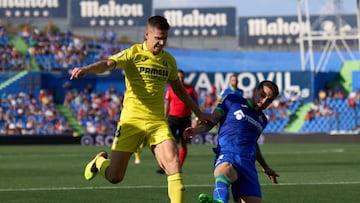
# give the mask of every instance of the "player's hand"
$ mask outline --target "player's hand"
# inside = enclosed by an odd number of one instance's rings
[[[70,78],[70,80],[79,78],[84,77],[87,75],[86,71],[84,69],[80,68],[74,68],[72,71]]]
[[[280,176],[273,170],[269,167],[265,169],[263,169],[266,174],[267,174],[269,178],[272,182],[272,183],[276,184],[278,183],[277,178],[278,177]]]
[[[185,129],[183,133],[183,137],[185,140],[189,140],[193,138],[194,134],[193,129],[192,127],[189,127]]]

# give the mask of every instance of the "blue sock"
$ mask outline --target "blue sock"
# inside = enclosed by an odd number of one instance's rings
[[[223,202],[228,202],[229,200],[229,187],[231,183],[229,178],[226,176],[222,174],[221,174],[217,176],[215,180],[215,184],[214,188],[213,197],[214,199],[219,200]]]

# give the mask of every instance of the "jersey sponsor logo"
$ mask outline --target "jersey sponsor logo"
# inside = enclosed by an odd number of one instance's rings
[[[236,119],[236,120],[240,120],[244,119],[252,124],[256,126],[256,129],[257,127],[260,133],[263,129],[262,125],[261,124],[261,123],[260,123],[250,116],[246,115],[241,109],[239,110],[238,110],[233,113]],[[260,115],[259,119],[262,123],[263,122],[263,120],[261,116]]]
[[[139,69],[140,73],[144,73],[149,75],[162,76],[168,76],[169,73],[168,70],[161,70],[153,68],[149,68],[141,67]]]

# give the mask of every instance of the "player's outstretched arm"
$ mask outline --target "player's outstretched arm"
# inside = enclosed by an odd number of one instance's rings
[[[214,110],[212,114],[209,116],[213,117],[210,119],[214,121],[215,122],[203,122],[199,123],[196,127],[189,127],[184,130],[183,137],[186,139],[192,139],[194,135],[199,134],[201,134],[207,132],[213,128],[216,123],[222,118],[222,115],[220,111],[216,110]]]
[[[262,166],[264,173],[266,173],[271,181],[276,184],[278,183],[277,178],[279,176],[274,170],[269,167],[264,158],[262,154],[258,144],[257,145],[257,155],[256,159],[261,166]]]
[[[114,69],[116,64],[115,61],[111,60],[104,60],[106,61],[101,61],[85,66],[81,68],[74,68],[72,71],[70,78],[70,80],[79,78],[84,77],[88,74],[94,74],[103,73],[109,70],[110,70]]]
[[[212,116],[209,114],[202,112],[199,107],[190,96],[186,91],[182,83],[178,80],[173,80],[175,81],[169,81],[170,84],[173,90],[177,97],[183,101],[186,106],[187,106],[193,111],[200,121],[205,122],[210,122],[214,124],[215,122]]]

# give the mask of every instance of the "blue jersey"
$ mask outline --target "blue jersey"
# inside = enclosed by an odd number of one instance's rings
[[[215,149],[216,153],[230,152],[242,155],[243,154],[247,156],[252,158],[256,158],[256,148],[257,140],[263,130],[267,124],[267,119],[265,115],[262,111],[255,111],[249,103],[249,101],[242,97],[235,94],[228,94],[218,105],[216,109],[223,113],[224,116],[220,122],[220,126],[218,134],[218,145]]]

